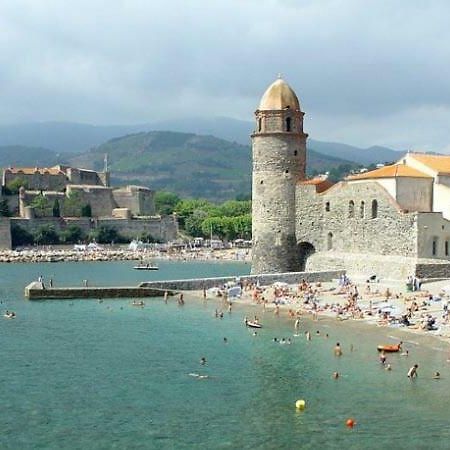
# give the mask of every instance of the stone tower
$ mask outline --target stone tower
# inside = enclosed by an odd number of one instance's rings
[[[303,116],[298,99],[295,93],[285,81],[279,78],[266,89],[256,113],[256,127],[252,137],[253,170],[252,177],[252,233],[253,239],[252,262],[252,274],[298,271],[301,266],[295,234],[295,199],[297,182],[305,178],[306,146],[307,135],[303,131]]]

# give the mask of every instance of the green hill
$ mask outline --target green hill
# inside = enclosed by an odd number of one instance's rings
[[[166,190],[175,192],[185,197],[200,197],[212,200],[224,200],[234,198],[239,195],[251,194],[251,147],[210,136],[162,131],[153,132],[133,134],[113,139],[87,152],[72,158],[70,162],[73,166],[91,168],[99,170],[103,167],[104,154],[107,152],[114,184],[142,184],[157,190]],[[308,169],[320,172],[327,171],[342,164],[348,164],[355,168],[355,163],[321,154],[311,150],[308,154]]]
[[[66,154],[62,156],[54,151],[45,148],[37,147],[31,147],[19,145],[9,145],[7,146],[0,146],[0,167],[4,168],[7,167],[48,167],[65,162],[70,155]]]

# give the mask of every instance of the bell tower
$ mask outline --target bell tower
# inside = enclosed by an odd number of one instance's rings
[[[297,181],[305,179],[306,149],[307,134],[303,133],[303,116],[297,96],[290,86],[279,77],[265,92],[255,113],[256,127],[252,136],[252,156],[253,160],[252,183],[252,274],[289,272],[300,270],[301,262],[298,253],[295,232],[296,205],[295,198]]]

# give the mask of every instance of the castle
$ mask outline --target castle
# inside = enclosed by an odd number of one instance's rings
[[[131,239],[144,235],[150,235],[157,240],[166,241],[175,239],[178,232],[178,225],[175,217],[161,217],[155,214],[154,191],[144,186],[129,186],[114,188],[110,186],[110,175],[105,162],[105,170],[100,172],[61,165],[48,168],[11,168],[7,168],[3,170],[1,200],[6,202],[12,217],[0,219],[0,248],[11,248],[11,225],[33,233],[43,226],[51,226],[58,232],[62,232],[70,226],[77,226],[86,235],[91,231],[102,227],[115,229],[121,236]]]
[[[271,273],[310,270],[344,269],[352,275],[369,276],[375,274],[384,278],[403,279],[412,274],[425,278],[450,277],[450,156],[433,155],[409,152],[394,164],[348,177],[335,185],[325,177],[305,178],[307,134],[303,132],[303,116],[297,96],[285,81],[278,79],[265,91],[256,113],[256,126],[252,138],[253,170],[252,193],[253,246],[252,273]]]

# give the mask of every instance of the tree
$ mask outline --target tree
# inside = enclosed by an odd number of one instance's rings
[[[9,212],[9,207],[8,203],[6,199],[1,199],[0,202],[0,216],[7,217],[11,215],[10,210]]]
[[[50,214],[50,204],[48,199],[49,198],[45,197],[42,193],[33,198],[33,199],[30,204],[30,206],[34,208],[42,218]]]
[[[118,233],[116,229],[104,226],[102,226],[94,230],[89,233],[89,237],[99,243],[122,243],[130,241],[125,238]]]
[[[185,222],[189,216],[193,215],[194,211],[199,210],[208,213],[213,206],[211,203],[206,200],[199,199],[191,200],[182,200],[176,205],[175,210],[177,214],[179,219],[179,224],[183,229]]]
[[[52,209],[53,217],[60,217],[60,207],[59,202],[57,198],[55,198]]]
[[[12,180],[6,184],[6,191],[5,193],[12,195],[18,194],[19,190],[22,186],[26,189],[28,189],[28,183],[24,178],[20,177],[17,177]]]
[[[91,205],[88,203],[81,207],[81,216],[84,217],[92,217],[92,212]]]
[[[59,244],[59,236],[55,229],[52,225],[45,225],[38,228],[38,229],[34,234],[34,240],[36,244],[40,245]]]
[[[176,194],[171,192],[165,191],[157,191],[154,198],[156,211],[160,215],[169,215],[173,213],[176,205],[180,202],[180,197]]]
[[[84,234],[80,227],[79,227],[75,225],[69,225],[61,234],[61,239],[64,243],[69,244],[74,244],[79,242],[83,240],[84,236]]]
[[[64,200],[64,215],[67,216],[80,217],[81,215],[82,203],[80,193],[73,190]]]
[[[15,247],[25,245],[30,245],[34,243],[34,238],[32,234],[23,228],[16,224],[12,223],[11,226],[11,230],[12,246]]]

